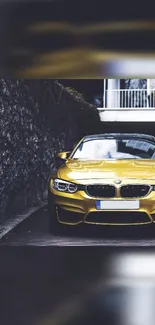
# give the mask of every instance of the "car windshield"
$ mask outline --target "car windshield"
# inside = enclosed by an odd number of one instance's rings
[[[99,139],[91,139],[85,140],[81,143],[73,154],[71,158],[73,159],[86,160],[99,160],[120,159],[155,159],[155,143],[151,142],[148,140],[128,138],[129,139],[118,139],[114,138],[110,139],[104,138]]]

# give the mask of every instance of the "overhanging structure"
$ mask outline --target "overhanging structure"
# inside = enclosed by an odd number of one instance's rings
[[[147,79],[146,88],[129,89],[123,88],[122,84],[121,79],[104,79],[103,103],[103,107],[99,108],[98,109],[100,113],[100,117],[101,121],[106,122],[151,122],[155,121],[155,88],[153,88],[154,84],[150,79]]]

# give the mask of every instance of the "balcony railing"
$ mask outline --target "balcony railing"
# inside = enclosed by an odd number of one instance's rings
[[[112,90],[106,90],[105,95],[104,93],[103,106],[105,108],[150,108],[155,109],[155,89],[151,89],[148,94],[148,90],[146,89],[114,89]]]

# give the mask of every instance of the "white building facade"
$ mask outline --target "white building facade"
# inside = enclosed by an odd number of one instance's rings
[[[99,108],[101,120],[111,122],[146,122],[151,122],[155,121],[155,79],[104,79],[103,96],[103,107]]]

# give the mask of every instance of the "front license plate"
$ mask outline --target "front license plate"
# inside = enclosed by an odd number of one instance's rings
[[[100,209],[103,210],[134,210],[139,209],[140,205],[140,202],[137,200],[131,201],[120,201],[112,200],[109,200],[105,201],[96,201],[96,208],[100,210]]]

